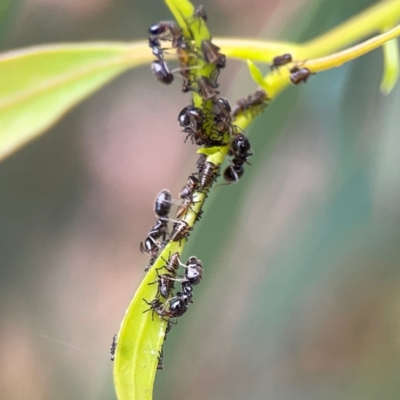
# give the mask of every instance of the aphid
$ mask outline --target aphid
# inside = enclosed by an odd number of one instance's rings
[[[157,370],[163,370],[164,366],[163,365],[163,348],[161,348],[161,350],[159,352],[158,359]]]
[[[208,157],[204,154],[200,154],[200,155],[197,161],[196,162],[196,167],[199,172],[200,173],[207,158]],[[192,174],[191,176],[193,176]],[[182,192],[181,193],[182,195]]]
[[[170,193],[169,190],[165,189],[158,194],[156,198],[154,207],[154,211],[157,217],[161,218],[164,217],[168,217],[168,215],[170,211],[172,202],[172,198]]]
[[[183,198],[190,197],[191,197],[198,186],[199,182],[198,178],[193,174],[189,175],[188,180],[184,187],[182,189],[180,193],[180,198],[185,199]],[[204,163],[203,157],[201,157],[202,159],[202,163]],[[207,157],[203,154],[201,156]]]
[[[202,97],[204,101],[209,100],[210,100],[216,97],[219,93],[216,89],[215,91],[215,85],[213,85],[209,78],[205,77],[202,77],[197,80],[198,91],[201,97]]]
[[[165,61],[161,60],[154,60],[151,65],[151,68],[154,75],[158,81],[162,83],[167,85],[171,84],[174,80],[174,76],[172,73],[169,69]]]
[[[164,275],[158,275],[158,279],[154,282],[150,282],[149,285],[153,284],[158,283],[158,286],[157,297],[161,296],[165,299],[167,299],[171,294],[174,288],[174,275],[166,274],[162,274]]]
[[[225,55],[219,52],[220,48],[212,43],[211,40],[206,39],[201,42],[201,49],[203,56],[207,63],[215,64],[218,69],[220,69],[225,68],[226,64],[226,59]]]
[[[219,167],[218,167],[214,164],[211,162],[206,161],[202,166],[199,177],[199,186],[201,190],[204,190],[209,188],[217,177]]]
[[[179,47],[184,40],[182,30],[175,22],[171,21],[163,21],[152,25],[149,29],[149,33],[151,37],[155,37],[164,40],[166,40],[169,35],[172,37],[172,47],[176,48]]]
[[[113,361],[114,361],[115,357],[116,347],[117,347],[117,343],[116,339],[117,335],[115,334],[113,337],[112,342],[110,346],[110,360]]]
[[[245,114],[250,108],[251,115],[254,117],[263,111],[267,105],[268,97],[266,92],[262,89],[257,89],[253,94],[244,99],[239,99],[233,109],[231,114],[234,119],[241,113]]]
[[[188,224],[186,221],[180,220],[175,223],[174,224],[173,230],[171,234],[170,239],[172,241],[180,241],[187,238],[189,236],[190,232],[192,229]]]
[[[158,298],[154,299],[150,302],[143,298],[142,300],[149,306],[151,307],[147,309],[142,312],[145,313],[149,311],[152,311],[152,321],[154,318],[154,313],[156,310],[156,309],[164,307],[164,304],[166,303],[162,303]]]
[[[162,258],[166,264],[166,265],[158,269],[166,268],[171,274],[176,275],[178,269],[180,264],[180,257],[178,252],[176,252],[169,256],[168,260],[166,260],[163,258]]]
[[[229,183],[236,183],[240,180],[244,173],[244,169],[242,164],[232,164],[226,168],[223,174],[223,178]]]
[[[284,65],[288,64],[292,62],[292,55],[288,53],[287,53],[280,56],[275,57],[272,61],[270,68],[271,71],[275,70]]]
[[[306,68],[299,68],[296,66],[290,70],[290,79],[293,84],[297,85],[302,82],[306,83],[308,78],[312,74],[310,70]]]
[[[182,217],[187,215],[188,211],[191,209],[192,205],[196,203],[193,199],[193,197],[192,196],[189,196],[185,197],[181,205],[178,207],[176,215],[176,218],[182,218]]]

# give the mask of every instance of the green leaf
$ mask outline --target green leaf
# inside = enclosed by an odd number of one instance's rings
[[[258,67],[250,60],[248,58],[247,63],[248,67],[252,78],[258,85],[262,87],[264,84],[264,78],[262,73]]]
[[[69,109],[127,69],[149,62],[152,58],[152,54],[145,42],[129,43],[89,43],[42,46],[6,53],[0,56],[0,161],[11,154],[19,148],[42,133],[66,113]]]
[[[150,285],[150,283],[157,281],[157,269],[165,265],[161,257],[167,258],[179,248],[178,242],[170,242],[165,248],[160,256],[144,278],[127,310],[118,335],[114,366],[114,382],[118,400],[151,400],[154,380],[158,362],[158,353],[161,349],[163,342],[167,323],[154,313],[154,319],[151,311],[143,312],[150,308],[143,299],[151,302],[156,296],[158,284]]]
[[[399,55],[398,44],[397,39],[393,39],[383,44],[384,64],[384,71],[381,83],[380,89],[383,94],[390,94],[390,93],[396,84],[399,76]]]

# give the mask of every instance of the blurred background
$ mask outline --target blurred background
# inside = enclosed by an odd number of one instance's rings
[[[313,76],[305,86],[288,88],[248,130],[255,153],[240,184],[213,189],[204,217],[187,245],[186,257],[195,253],[205,264],[205,277],[195,293],[195,303],[170,334],[164,350],[164,370],[157,374],[155,399],[215,400],[268,399],[400,399],[400,185],[399,128],[400,85],[387,98],[378,93],[382,70],[381,49],[343,67]],[[154,223],[153,200],[160,190],[168,187],[176,198],[196,160],[195,146],[185,143],[175,118],[190,99],[180,93],[180,82],[167,88],[157,83],[147,67],[126,73],[69,113],[46,134],[3,162],[0,167],[0,264],[0,398],[6,400],[115,400],[108,349],[141,278],[149,258],[139,252],[139,244]],[[171,17],[162,0],[1,0],[0,5],[0,36],[2,51],[44,43],[107,40],[145,40],[149,24]],[[241,36],[300,41],[307,40],[333,27],[375,2],[368,0],[203,0],[214,36]],[[221,78],[222,95],[232,103],[256,89],[243,65],[230,60]]]

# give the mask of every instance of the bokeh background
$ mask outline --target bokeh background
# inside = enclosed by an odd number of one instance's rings
[[[382,70],[382,51],[378,50],[343,67],[313,76],[305,86],[288,88],[248,130],[255,153],[240,184],[215,188],[203,216],[188,244],[186,255],[196,254],[205,264],[205,278],[195,292],[195,302],[171,333],[165,346],[164,370],[157,374],[155,399],[215,400],[302,399],[400,399],[400,136],[399,127],[400,85],[387,98],[378,93]],[[70,112],[45,135],[0,164],[0,398],[6,400],[113,400],[112,365],[108,358],[109,344],[139,283],[149,258],[139,252],[139,244],[155,221],[152,209],[156,193],[168,187],[176,197],[195,164],[195,147],[184,141],[175,118],[190,99],[180,93],[180,82],[166,88],[155,81],[148,67],[126,73]],[[0,35],[2,51],[44,43],[102,40],[144,40],[149,24],[171,17],[162,0],[1,0]],[[203,0],[214,36],[243,36],[302,41],[326,31],[375,2],[369,0]],[[222,94],[232,102],[252,92],[255,87],[242,64],[232,61],[221,76]]]

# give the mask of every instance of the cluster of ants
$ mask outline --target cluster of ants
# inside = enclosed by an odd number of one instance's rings
[[[230,165],[224,170],[223,174],[226,184],[237,183],[244,174],[244,166],[253,153],[248,137],[233,123],[238,116],[250,113],[253,117],[264,110],[269,100],[266,92],[262,88],[244,99],[239,100],[232,109],[228,101],[219,96],[217,79],[221,71],[226,65],[226,57],[210,39],[204,39],[201,43],[200,49],[196,48],[193,38],[186,39],[180,26],[172,21],[163,21],[149,27],[149,45],[155,58],[151,65],[151,69],[156,79],[163,84],[170,85],[174,80],[174,73],[178,71],[183,79],[182,91],[186,93],[190,91],[196,92],[202,99],[202,108],[195,107],[193,103],[182,109],[178,116],[178,122],[186,136],[185,143],[189,137],[192,143],[204,147],[229,146]],[[173,203],[171,193],[165,189],[158,194],[155,201],[154,210],[157,220],[144,241],[140,243],[140,251],[150,255],[150,263],[144,270],[148,271],[155,262],[161,252],[169,242],[180,242],[188,238],[192,228],[184,219],[189,211],[195,212],[192,207],[199,202],[199,194],[207,195],[209,190],[219,175],[219,167],[207,159],[206,154],[202,154],[196,164],[197,171],[191,174],[179,195],[182,201],[177,210],[175,219],[171,219],[169,215]],[[167,260],[162,258],[164,265],[156,269],[157,280],[149,284],[158,284],[156,298],[150,301],[143,299],[150,308],[143,312],[150,311],[168,322],[164,340],[178,317],[182,316],[187,311],[189,304],[193,302],[193,287],[201,282],[203,275],[203,267],[201,261],[195,256],[190,257],[186,263],[182,263],[178,252],[169,255]],[[308,69],[295,66],[290,71],[290,79],[295,84],[306,81],[311,74]],[[196,9],[191,21],[186,21],[191,36],[190,26],[195,23],[204,23],[208,18],[202,5]],[[270,69],[274,70],[293,61],[289,53],[274,58]],[[172,48],[176,53],[179,64],[178,70],[171,70],[166,61],[166,52]],[[214,67],[209,77],[196,75],[195,70],[199,68],[196,64],[199,60]],[[111,359],[114,360],[116,345],[116,336],[114,336],[110,351]],[[163,351],[160,350],[158,360],[158,369],[163,369]],[[181,284],[181,290],[174,293],[176,281]],[[184,268],[184,274],[179,276],[178,271],[180,266]],[[174,225],[170,234],[168,227],[170,221]],[[201,216],[201,209],[196,214],[196,222]],[[161,45],[167,42],[171,43],[166,49]]]

